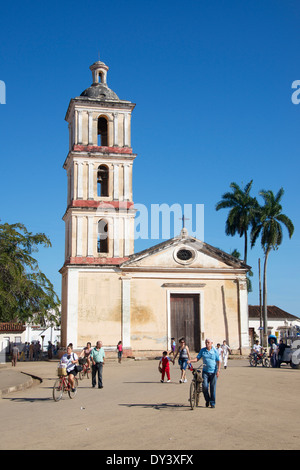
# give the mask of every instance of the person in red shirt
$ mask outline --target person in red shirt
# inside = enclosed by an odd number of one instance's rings
[[[169,354],[165,350],[159,364],[159,370],[160,370],[162,375],[161,377],[161,381],[163,384],[165,375],[166,373],[167,377],[167,382],[170,382],[170,360],[168,356],[166,355]]]
[[[118,359],[118,363],[121,363],[123,351],[122,341],[119,341],[117,345]]]

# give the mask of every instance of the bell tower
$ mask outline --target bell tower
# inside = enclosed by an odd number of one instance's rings
[[[72,342],[75,348],[81,346],[102,328],[104,315],[108,323],[110,320],[110,310],[103,310],[103,300],[107,294],[108,278],[110,276],[116,279],[116,287],[111,287],[111,306],[124,295],[118,289],[120,281],[119,267],[134,251],[134,222],[135,212],[132,193],[132,168],[135,157],[131,147],[131,115],[135,105],[129,101],[121,100],[107,85],[108,66],[100,60],[90,66],[92,74],[92,84],[77,97],[71,98],[65,118],[68,124],[69,134],[69,151],[63,166],[67,174],[67,200],[66,209],[63,219],[65,223],[65,255],[64,264],[60,271],[62,275],[61,341],[63,347]],[[117,337],[121,334],[118,329]]]
[[[131,142],[131,114],[136,104],[121,99],[107,86],[107,73],[109,68],[103,61],[98,61],[90,66],[93,80],[91,86],[82,92],[80,96],[71,99],[65,119],[68,123],[69,133],[69,151],[63,167],[67,173],[68,190],[67,195],[67,208],[63,219],[65,223],[65,265],[119,264],[134,252],[134,213],[132,195],[132,166],[136,155],[132,153]]]

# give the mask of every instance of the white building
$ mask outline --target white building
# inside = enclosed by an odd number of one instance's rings
[[[289,331],[296,327],[300,328],[300,318],[293,315],[283,310],[276,306],[267,306],[268,331],[268,335],[275,335],[278,339],[283,338],[290,335]],[[260,305],[249,305],[249,335],[250,341],[253,345],[255,333],[260,339],[260,329],[261,325],[260,314]]]
[[[42,327],[38,325],[16,323],[10,322],[0,323],[0,363],[5,363],[11,344],[16,344],[21,352],[26,342],[28,343],[35,342],[40,342],[42,348],[46,352],[48,344],[48,341],[55,345],[61,341],[61,334],[60,327],[52,326]]]

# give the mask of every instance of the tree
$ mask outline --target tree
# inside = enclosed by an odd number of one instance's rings
[[[258,204],[256,199],[249,195],[252,186],[253,180],[251,180],[242,190],[237,183],[233,182],[229,185],[233,192],[227,192],[222,196],[222,200],[216,204],[216,210],[227,208],[231,209],[229,212],[226,222],[225,229],[225,234],[233,236],[237,234],[244,238],[244,262],[247,263],[248,233],[249,228],[254,218],[254,211]]]
[[[51,282],[39,268],[37,260],[31,255],[38,250],[38,246],[51,247],[51,243],[45,234],[41,233],[35,234],[29,233],[23,224],[18,223],[10,225],[6,223],[0,225],[0,321],[4,322],[9,321],[18,321],[22,322],[33,321],[49,320],[53,323],[59,323],[59,300],[54,290]]]
[[[284,193],[283,188],[281,188],[275,196],[271,190],[262,190],[260,193],[264,200],[264,205],[257,208],[256,211],[255,222],[252,228],[251,235],[251,247],[254,246],[260,234],[261,236],[261,245],[264,252],[263,287],[263,324],[264,346],[267,346],[267,264],[269,255],[272,249],[276,251],[281,244],[283,239],[282,226],[286,227],[290,238],[293,236],[294,228],[292,221],[284,214],[282,212],[281,200]]]

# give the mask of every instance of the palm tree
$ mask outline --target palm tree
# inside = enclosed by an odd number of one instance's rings
[[[231,192],[227,192],[222,196],[222,200],[216,204],[216,209],[217,211],[224,208],[229,208],[230,210],[226,221],[225,230],[225,234],[233,236],[238,233],[240,237],[244,236],[244,262],[247,263],[248,234],[248,230],[254,219],[255,210],[258,206],[257,199],[250,196],[250,192],[253,181],[252,179],[245,187],[244,189],[240,188],[238,184],[233,181],[229,186],[234,190]]]
[[[294,226],[291,220],[286,215],[282,213],[282,207],[280,202],[284,193],[283,187],[281,188],[275,196],[271,190],[266,191],[262,190],[260,193],[264,200],[264,206],[259,207],[256,212],[256,220],[251,232],[251,247],[254,246],[259,235],[261,235],[261,245],[265,255],[263,277],[263,324],[264,346],[267,346],[267,267],[268,257],[272,249],[276,251],[281,244],[283,239],[282,226],[285,226],[288,231],[289,237],[290,239],[292,237],[294,230]]]

